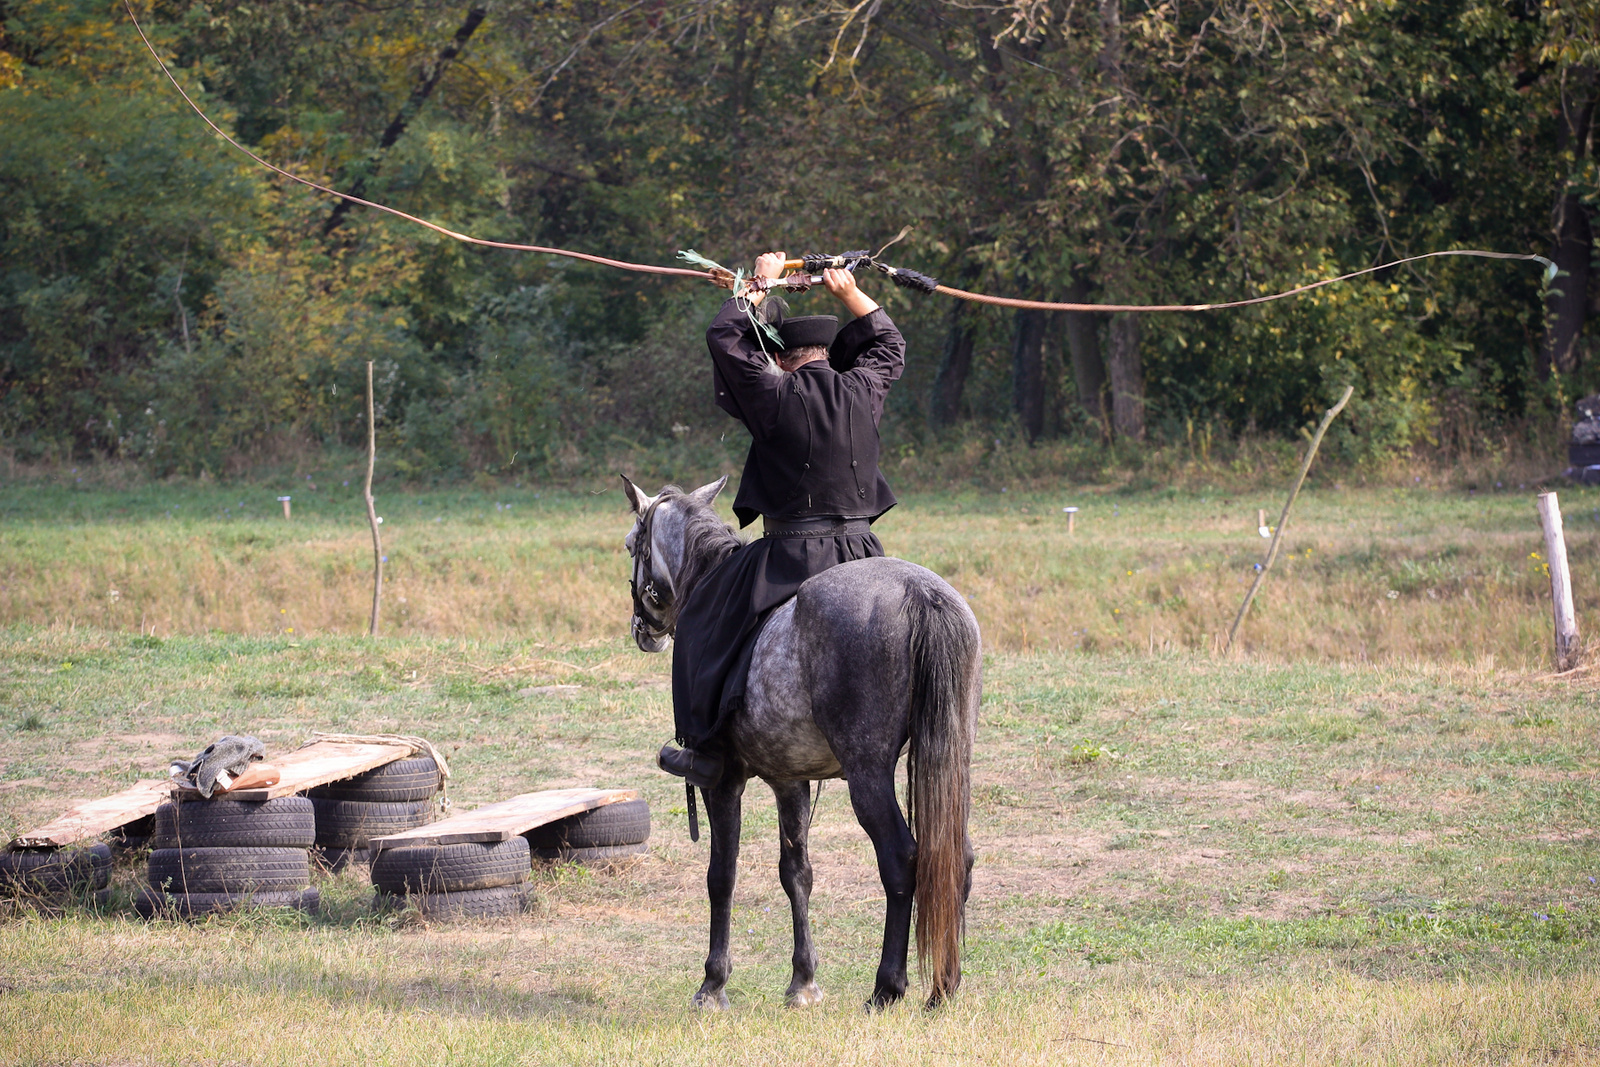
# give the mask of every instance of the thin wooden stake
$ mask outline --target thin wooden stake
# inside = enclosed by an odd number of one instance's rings
[[[376,514],[372,486],[375,463],[375,408],[373,394],[373,361],[368,361],[366,367],[367,384],[368,462],[364,492],[365,503],[373,540],[374,578],[369,634],[375,636],[378,631],[382,584],[382,547],[379,527],[380,521]]]
[[[1578,665],[1580,645],[1573,603],[1571,582],[1561,514],[1557,494],[1550,492],[1537,495],[1537,505],[1542,525],[1552,591],[1555,645],[1555,665],[1558,672],[1569,671]]]
[[[1290,512],[1310,468],[1327,428],[1344,407],[1353,394],[1353,386],[1348,386],[1338,402],[1325,413],[1312,439],[1296,479],[1282,511],[1276,528],[1273,532],[1266,557],[1240,608],[1230,629],[1224,653],[1231,651],[1235,637],[1253,601],[1275,561],[1282,538],[1287,527]]]

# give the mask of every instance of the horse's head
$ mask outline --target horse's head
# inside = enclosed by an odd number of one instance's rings
[[[727,481],[726,476],[688,493],[673,485],[666,486],[654,497],[648,496],[624,475],[624,491],[636,518],[624,544],[631,558],[631,586],[633,605],[631,631],[638,647],[645,652],[663,652],[673,634],[680,602],[687,527],[697,513],[706,513]]]

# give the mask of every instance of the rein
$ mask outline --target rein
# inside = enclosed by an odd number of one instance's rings
[[[639,536],[635,540],[632,555],[634,567],[629,583],[633,604],[632,628],[637,639],[641,631],[652,639],[665,635],[671,636],[675,630],[675,618],[665,617],[672,609],[671,602],[663,598],[656,584],[653,568],[653,519],[663,500],[659,496],[639,518]],[[641,567],[645,576],[641,587],[640,579]]]

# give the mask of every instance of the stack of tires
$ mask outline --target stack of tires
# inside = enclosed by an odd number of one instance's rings
[[[108,843],[115,852],[135,852],[148,847],[150,837],[154,829],[155,816],[152,814],[135,820],[109,832]]]
[[[651,827],[647,801],[640,799],[605,805],[528,831],[524,836],[529,843],[533,860],[587,864],[612,862],[647,852]]]
[[[421,845],[383,849],[372,856],[371,877],[376,890],[377,908],[412,906],[429,919],[478,918],[511,916],[526,911],[529,899],[530,857],[528,842],[520,835],[501,842]]]
[[[146,918],[192,916],[252,906],[290,907],[314,913],[319,907],[318,890],[309,887],[309,850],[316,836],[312,803],[301,796],[254,802],[222,798],[163,804],[157,811],[151,833],[147,884],[135,898],[135,910]]]
[[[53,849],[25,849],[0,853],[0,895],[24,905],[53,910],[74,902],[103,906],[110,902],[111,849],[103,843],[88,846]]]
[[[427,755],[395,761],[358,776],[308,790],[306,794],[315,810],[316,842],[323,863],[335,872],[352,863],[369,863],[369,840],[432,822],[436,795],[442,787],[442,777],[434,759]]]

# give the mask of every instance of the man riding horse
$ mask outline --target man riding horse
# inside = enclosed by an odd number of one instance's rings
[[[696,584],[677,617],[672,687],[678,748],[664,745],[657,760],[661,768],[706,789],[723,777],[724,725],[744,698],[744,676],[756,632],[769,611],[792,597],[807,579],[839,564],[884,554],[869,525],[897,503],[879,469],[879,426],[888,389],[904,370],[904,339],[885,311],[857,287],[852,272],[830,268],[822,275],[827,288],[855,318],[841,329],[834,315],[788,317],[776,326],[783,348],[769,357],[752,316],[775,320],[772,307],[760,308],[765,292],[758,289],[726,300],[707,330],[717,404],[747,427],[752,440],[733,510],[744,528],[761,516],[764,536],[739,549]],[[782,273],[785,254],[773,251],[756,259],[755,276],[776,280]]]

